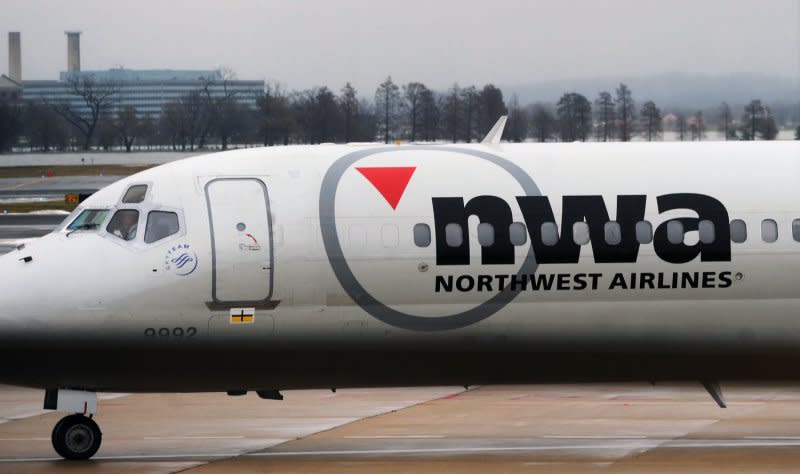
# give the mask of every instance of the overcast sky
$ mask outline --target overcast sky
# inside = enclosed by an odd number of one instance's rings
[[[55,79],[66,66],[66,30],[81,30],[81,69],[136,68],[208,69],[220,66],[232,68],[239,78],[275,80],[292,89],[326,85],[336,90],[349,80],[366,95],[389,74],[399,83],[416,80],[438,89],[454,83],[511,85],[557,79],[604,76],[632,77],[669,72],[716,74],[749,72],[800,79],[800,0],[619,0],[481,1],[396,0],[388,3],[375,0],[304,0],[262,1],[145,0],[127,1],[93,0],[4,0],[0,22],[4,45],[0,50],[0,71],[7,73],[6,31],[22,32],[23,79]]]

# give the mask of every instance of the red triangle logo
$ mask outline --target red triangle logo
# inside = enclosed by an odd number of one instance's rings
[[[396,208],[412,176],[415,171],[416,167],[372,167],[366,168],[355,168],[375,187],[386,200],[393,210]]]

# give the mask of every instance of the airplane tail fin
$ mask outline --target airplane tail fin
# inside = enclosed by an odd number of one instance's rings
[[[495,124],[487,134],[481,143],[487,145],[495,145],[499,144],[502,136],[507,119],[507,115],[502,115]]]

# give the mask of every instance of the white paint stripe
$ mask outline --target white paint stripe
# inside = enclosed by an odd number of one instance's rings
[[[370,450],[309,451],[265,452],[248,453],[242,456],[247,457],[278,457],[317,456],[366,455],[428,454],[436,454],[445,453],[449,454],[472,453],[513,452],[538,451],[573,450],[585,450],[632,449],[651,448],[657,446],[657,443],[643,443],[629,444],[622,443],[618,444],[574,445],[530,446],[486,447],[468,447],[426,448]]]
[[[800,436],[749,436],[744,439],[757,440],[800,440]]]
[[[11,441],[50,441],[50,438],[42,437],[33,437],[31,438],[0,438],[0,442]]]
[[[441,439],[446,437],[443,435],[362,435],[360,436],[345,436],[342,438],[349,439]]]
[[[635,443],[630,442],[597,444],[567,444],[544,446],[505,446],[425,448],[413,449],[302,451],[239,453],[217,453],[213,454],[203,453],[154,455],[102,456],[93,457],[96,461],[111,460],[156,460],[187,459],[210,460],[240,456],[245,457],[279,457],[369,455],[430,454],[484,453],[501,452],[537,452],[567,450],[593,451],[600,450],[673,448],[757,447],[785,447],[800,446],[800,440],[773,441],[769,440],[687,440],[675,441],[668,439],[649,438]],[[31,462],[43,462],[57,460],[61,458],[50,457],[46,458],[10,458],[0,459],[0,463]]]
[[[608,439],[612,440],[617,439],[648,439],[648,437],[644,435],[624,435],[609,437],[611,436],[595,435],[545,435],[541,438],[550,439]]]
[[[193,440],[216,439],[242,439],[245,437],[240,435],[241,436],[175,436],[153,437],[143,437],[144,440]]]

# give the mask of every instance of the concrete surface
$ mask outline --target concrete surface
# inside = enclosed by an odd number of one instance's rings
[[[0,431],[0,471],[9,472],[76,471],[108,470],[128,472],[390,472],[699,472],[786,472],[796,470],[800,457],[800,386],[767,387],[722,384],[730,408],[719,409],[698,384],[656,386],[634,384],[609,385],[477,387],[465,392],[459,388],[442,388],[318,391],[286,391],[284,401],[264,401],[253,394],[233,398],[222,394],[130,395],[101,402],[97,419],[104,433],[103,445],[95,460],[85,463],[56,460],[48,436],[60,413],[39,414],[40,391],[4,388],[0,394]]]
[[[102,188],[122,178],[116,175],[102,176],[97,176],[57,176],[49,178],[0,178],[0,201],[8,201],[29,198],[37,196],[48,196],[63,195],[69,193],[92,192]]]
[[[25,153],[0,155],[0,166],[6,167],[21,166],[66,165],[94,164],[99,165],[107,164],[134,165],[161,164],[191,156],[209,152],[210,151],[196,152],[133,152],[129,153],[119,152],[88,152],[66,153]]]

